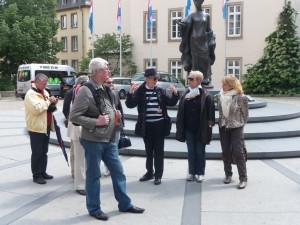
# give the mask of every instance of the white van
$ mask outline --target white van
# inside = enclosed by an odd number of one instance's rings
[[[52,95],[57,96],[61,96],[61,92],[62,88],[61,83],[63,78],[70,77],[74,77],[75,82],[76,71],[71,67],[66,65],[46,64],[25,64],[19,66],[18,71],[16,96],[24,99],[26,92],[31,88],[31,84],[34,83],[35,77],[38,73],[43,73],[49,77],[47,87],[50,91]]]

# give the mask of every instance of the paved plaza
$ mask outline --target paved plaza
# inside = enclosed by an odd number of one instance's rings
[[[237,170],[234,166],[232,183],[226,185],[222,183],[224,176],[222,160],[207,160],[205,180],[202,184],[186,181],[187,159],[165,159],[165,167],[162,184],[157,186],[151,181],[141,183],[137,180],[145,173],[145,158],[134,156],[120,156],[127,179],[127,191],[134,205],[145,208],[144,214],[138,215],[119,212],[112,188],[112,183],[110,177],[101,177],[101,193],[102,209],[110,217],[108,221],[98,221],[88,215],[85,205],[85,197],[78,195],[73,188],[73,180],[68,166],[58,146],[51,144],[49,149],[48,160],[48,173],[54,176],[53,180],[48,181],[46,185],[33,184],[30,166],[30,143],[25,124],[23,101],[12,97],[0,99],[0,225],[12,224],[29,225],[105,224],[110,225],[219,225],[288,225],[299,224],[300,218],[300,159],[296,158],[253,160],[247,162],[249,181],[245,190],[237,190],[238,180]],[[273,98],[267,100],[300,106],[300,98]],[[61,113],[63,100],[59,100],[58,110],[57,114]],[[52,137],[56,134],[52,133]]]

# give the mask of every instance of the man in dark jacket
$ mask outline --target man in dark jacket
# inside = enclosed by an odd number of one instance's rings
[[[156,86],[158,79],[155,69],[151,68],[146,70],[144,75],[146,81],[139,86],[135,84],[132,85],[129,92],[125,103],[128,108],[133,108],[137,106],[138,112],[138,120],[135,129],[135,134],[144,138],[146,154],[146,165],[147,173],[140,178],[140,182],[151,180],[155,176],[154,184],[157,185],[161,184],[161,179],[163,174],[164,160],[164,140],[166,135],[169,135],[170,129],[166,130],[165,128],[168,116],[167,111],[167,106],[175,106],[178,101],[179,95],[177,90],[174,86],[170,85],[169,90],[173,91],[171,97],[166,96],[166,91]],[[154,162],[155,174],[153,170],[153,155],[154,157]]]

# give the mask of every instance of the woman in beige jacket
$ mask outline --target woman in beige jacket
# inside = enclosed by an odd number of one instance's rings
[[[238,186],[239,189],[244,189],[247,185],[247,179],[248,181],[246,166],[246,157],[244,149],[244,127],[248,120],[248,101],[247,97],[243,94],[243,90],[241,85],[239,81],[236,77],[232,75],[227,75],[222,80],[222,89],[218,95],[219,125],[219,129],[220,139],[222,150],[222,154],[224,166],[225,176],[224,183],[228,185],[231,181],[232,175],[232,157],[234,158],[238,169],[239,177],[240,182]]]

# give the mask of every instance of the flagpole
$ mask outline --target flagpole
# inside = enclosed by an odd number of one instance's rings
[[[120,47],[119,52],[120,56],[119,54],[119,75],[121,78],[122,74],[122,31],[121,16],[122,12],[121,14],[121,0],[118,1],[117,19],[117,29],[119,32],[119,43]]]
[[[92,59],[94,59],[94,16],[92,11]],[[93,11],[93,1],[91,1],[91,6]]]
[[[122,74],[122,33],[120,28],[120,75],[119,75],[121,78]]]

